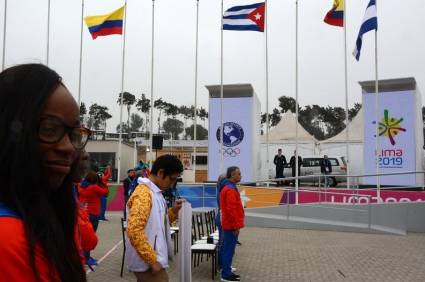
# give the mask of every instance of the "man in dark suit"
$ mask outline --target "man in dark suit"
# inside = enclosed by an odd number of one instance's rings
[[[292,177],[295,177],[296,175],[296,157],[295,157],[297,154],[295,149],[294,154],[294,155],[293,155],[290,160],[290,165],[292,169]],[[298,155],[298,176],[300,176],[300,168],[302,164],[302,159],[300,155]],[[295,178],[292,182],[295,187]],[[299,179],[298,181],[298,186],[299,184]]]
[[[274,156],[274,161],[273,161],[276,167],[276,174],[275,178],[283,178],[284,176],[283,171],[284,173],[284,166],[288,165],[285,157],[282,153],[282,149],[279,148],[278,150],[278,154]],[[277,181],[277,186],[283,186],[283,181]]]
[[[324,175],[325,187],[329,187],[329,180],[327,176],[328,175],[332,173],[332,166],[330,160],[329,160],[327,155],[324,155],[324,157],[321,161],[320,165],[321,169],[321,173]]]

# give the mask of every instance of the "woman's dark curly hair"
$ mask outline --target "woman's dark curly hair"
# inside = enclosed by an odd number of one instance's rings
[[[47,170],[43,169],[37,134],[39,119],[43,106],[48,98],[61,83],[61,78],[56,72],[41,64],[25,64],[9,68],[0,73],[0,170],[2,177],[2,185],[0,185],[0,201],[13,211],[17,213],[24,223],[28,246],[31,266],[35,276],[39,278],[35,260],[35,246],[39,245],[42,249],[52,268],[55,269],[61,281],[86,281],[85,271],[82,265],[75,239],[76,213],[76,203],[73,195],[72,176],[76,164],[59,188],[54,190],[48,188]]]

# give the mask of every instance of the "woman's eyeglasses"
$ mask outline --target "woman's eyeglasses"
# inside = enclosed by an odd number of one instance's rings
[[[75,149],[80,150],[84,148],[88,141],[91,134],[91,132],[89,129],[82,127],[70,127],[63,123],[60,119],[52,117],[45,117],[40,120],[38,131],[38,136],[40,141],[44,143],[51,144],[58,143],[67,133],[71,143]]]

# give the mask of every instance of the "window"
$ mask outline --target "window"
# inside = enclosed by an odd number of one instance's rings
[[[329,160],[331,164],[331,166],[339,166],[339,163],[337,159],[335,158],[329,158]]]
[[[320,160],[322,159],[318,158],[304,158],[303,161],[303,167],[311,167],[320,166]]]
[[[90,166],[92,170],[98,171],[107,166],[111,165],[113,169],[115,166],[115,153],[101,153],[97,152],[93,153],[89,152],[90,158]]]
[[[208,157],[207,156],[197,155],[196,158],[196,164],[199,165],[207,165],[208,159]],[[192,156],[192,163],[194,163],[194,156]]]

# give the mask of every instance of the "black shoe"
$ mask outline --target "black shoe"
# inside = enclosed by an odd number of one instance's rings
[[[225,282],[232,281],[240,281],[240,277],[237,277],[236,275],[232,275],[234,276],[230,276],[229,278],[223,278],[222,276],[221,281]]]
[[[240,246],[242,245],[241,242],[237,241],[236,244]]]
[[[232,277],[234,277],[239,280],[240,280],[240,275],[234,274],[233,272]]]

